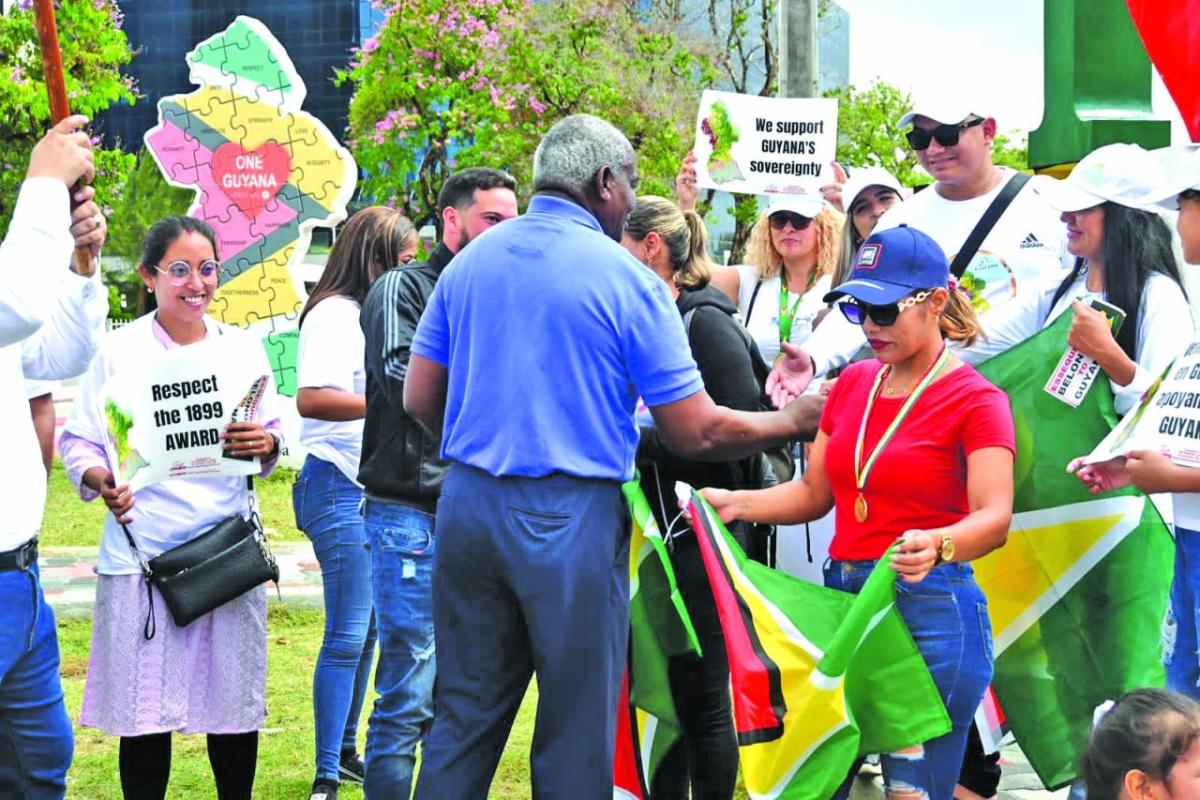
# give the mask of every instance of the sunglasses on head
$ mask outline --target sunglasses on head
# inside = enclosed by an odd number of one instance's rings
[[[790,211],[777,211],[770,214],[769,218],[769,223],[772,228],[776,230],[783,230],[789,222],[792,226],[795,230],[804,230],[812,223],[813,219]]]
[[[878,305],[868,304],[853,298],[849,298],[840,304],[840,309],[848,321],[855,325],[862,325],[868,318],[878,326],[885,327],[893,325],[902,311],[927,299],[931,294],[933,290],[924,290],[909,296],[895,303]]]
[[[916,126],[905,134],[911,148],[915,151],[925,151],[933,139],[942,147],[951,147],[958,144],[961,132],[970,128],[980,125],[985,121],[982,117],[956,124],[957,125],[943,124],[931,129],[923,129]]]

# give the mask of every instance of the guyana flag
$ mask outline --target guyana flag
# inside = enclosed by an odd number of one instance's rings
[[[1116,423],[1110,386],[1101,372],[1079,408],[1073,408],[1042,390],[1065,350],[1071,315],[1065,313],[1051,327],[981,366],[980,372],[1010,396],[1017,437],[1014,516],[1007,544],[975,563],[976,577],[987,594],[997,657],[993,685],[1016,739],[1045,786],[1056,789],[1074,779],[1095,706],[1137,686],[1163,686],[1160,632],[1173,568],[1173,547],[1168,531],[1151,502],[1133,488],[1094,498],[1064,467],[1072,458],[1090,452]]]
[[[927,668],[894,605],[895,575],[883,559],[857,596],[802,581],[748,559],[706,502],[693,492],[689,509],[721,620],[730,665],[734,711],[744,782],[754,800],[827,800],[844,781],[857,756],[871,752],[891,752],[943,735],[951,729],[947,713]]]
[[[623,486],[633,523],[630,553],[630,656],[619,708],[614,776],[614,798],[644,798],[662,758],[680,737],[681,731],[668,683],[667,663],[670,657],[688,652],[700,653],[700,646],[678,589],[664,540],[636,477]]]

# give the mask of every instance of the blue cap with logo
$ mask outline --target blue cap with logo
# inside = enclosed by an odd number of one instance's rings
[[[898,227],[872,233],[858,250],[849,280],[825,295],[823,301],[827,303],[846,295],[869,305],[883,305],[894,303],[916,291],[947,286],[949,277],[949,264],[945,253],[932,238],[917,229],[902,225]]]

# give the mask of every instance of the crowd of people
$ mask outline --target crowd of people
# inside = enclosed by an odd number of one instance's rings
[[[612,124],[581,113],[555,123],[534,154],[532,200],[519,215],[515,180],[499,169],[468,167],[448,176],[436,202],[442,236],[422,262],[414,224],[390,207],[364,208],[347,221],[301,314],[296,398],[306,459],[292,489],[297,527],[311,539],[324,581],[325,630],[312,681],[315,752],[311,800],[334,800],[343,781],[363,782],[367,798],[485,798],[530,678],[537,676],[538,705],[530,758],[533,797],[611,798],[615,727],[629,639],[629,518],[620,486],[637,477],[671,549],[673,568],[704,653],[673,657],[668,677],[684,733],[653,778],[652,798],[732,799],[739,769],[723,634],[696,541],[674,498],[677,480],[697,486],[751,557],[771,564],[773,527],[825,520],[833,529],[823,584],[854,594],[893,544],[899,608],[952,720],[950,733],[879,758],[889,797],[992,798],[1000,769],[972,725],[995,659],[985,598],[970,563],[1004,544],[1011,521],[1016,440],[1008,397],[971,366],[1012,347],[1069,312],[1069,344],[1098,363],[1124,413],[1196,335],[1171,231],[1159,210],[1177,210],[1184,261],[1200,264],[1200,152],[1113,144],[1095,150],[1062,182],[993,165],[996,120],[965,104],[915,108],[900,121],[932,185],[912,195],[882,168],[835,169],[829,186],[773,198],[754,225],[744,265],[716,266],[701,215],[694,154],[682,160],[674,199],[638,195],[637,154]],[[98,276],[67,270],[73,246],[99,251],[107,227],[87,185],[94,168],[83,117],[69,117],[37,144],[0,255],[0,358],[10,507],[0,531],[0,795],[62,798],[74,739],[62,696],[54,618],[38,583],[37,544],[47,481],[32,382],[82,375],[80,394],[58,444],[66,472],[82,498],[107,504],[81,724],[119,738],[118,773],[125,798],[165,797],[173,733],[205,733],[218,798],[250,798],[266,704],[266,592],[259,586],[185,626],[155,609],[142,561],[193,539],[227,516],[254,512],[252,478],[171,478],[132,492],[109,468],[99,397],[108,378],[203,341],[226,336],[269,372],[261,346],[207,314],[222,272],[213,230],[193,217],[167,217],[148,229],[139,264],[142,316],[103,335],[106,296]],[[1200,730],[1196,623],[1200,562],[1200,473],[1143,450],[1116,462],[1071,467],[1096,494],[1131,484],[1174,497],[1177,557],[1169,611],[1168,690],[1134,690],[1099,714],[1080,770],[1091,798],[1195,797]],[[228,424],[222,447],[272,472],[283,442],[277,405],[269,391],[253,420]],[[375,695],[361,757],[356,742],[373,666]],[[1119,307],[1126,321],[1116,333],[1091,301]],[[856,765],[837,796],[848,796]]]

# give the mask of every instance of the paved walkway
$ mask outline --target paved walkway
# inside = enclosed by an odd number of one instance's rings
[[[59,616],[72,617],[89,616],[92,608],[96,579],[94,568],[95,547],[75,548],[44,548],[40,557],[42,583],[47,598]],[[272,602],[296,603],[319,606],[322,598],[321,572],[309,542],[284,542],[271,545],[281,572],[279,595],[270,590],[268,596]],[[1014,745],[1002,750],[1003,775],[998,800],[1066,800],[1067,788],[1052,793],[1045,790],[1019,748]],[[881,800],[883,796],[880,778],[859,777],[851,794],[851,800]]]

